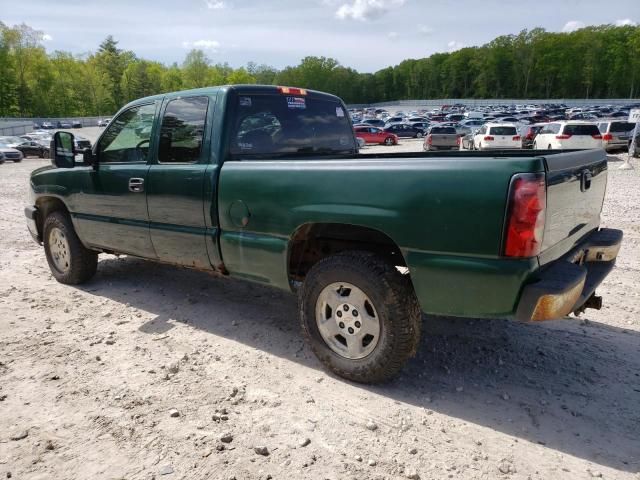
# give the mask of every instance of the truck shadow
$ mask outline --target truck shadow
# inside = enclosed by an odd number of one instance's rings
[[[595,463],[624,471],[640,471],[640,333],[578,319],[540,324],[521,324],[508,321],[426,317],[420,351],[397,379],[383,386],[353,386],[412,405],[470,422]],[[132,258],[101,260],[96,280],[83,287],[85,291],[153,313],[156,318],[140,326],[139,331],[149,334],[161,334],[170,331],[178,321],[218,336],[230,338],[265,352],[321,370],[321,365],[304,345],[298,326],[296,300],[293,295],[257,285],[213,276],[205,273],[156,264]]]

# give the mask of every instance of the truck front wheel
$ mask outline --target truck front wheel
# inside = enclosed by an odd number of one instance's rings
[[[408,276],[400,273],[393,265],[368,252],[347,252],[322,259],[309,272],[299,293],[299,308],[303,333],[312,350],[324,365],[336,374],[349,380],[364,383],[378,383],[391,379],[415,353],[419,344],[421,325],[421,311]]]
[[[52,274],[59,283],[74,285],[84,283],[93,277],[96,273],[98,257],[97,253],[87,249],[80,241],[69,218],[65,213],[57,211],[47,216],[44,223],[43,235],[45,254]]]

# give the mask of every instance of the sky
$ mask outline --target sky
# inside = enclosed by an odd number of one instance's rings
[[[404,59],[426,57],[434,53],[452,51],[466,46],[483,45],[497,36],[537,27],[552,31],[571,31],[586,25],[609,24],[637,24],[640,20],[640,0],[611,0],[607,2],[587,0],[537,0],[533,2],[509,0],[156,0],[0,0],[0,21],[9,25],[24,23],[42,32],[46,51],[61,50],[79,54],[95,51],[102,40],[111,33],[121,48],[134,51],[139,57],[165,63],[182,62],[189,48],[203,49],[213,63],[226,62],[236,68],[252,61],[280,68],[296,64],[305,56],[311,55],[335,58],[343,65],[365,72],[371,72],[400,63]]]

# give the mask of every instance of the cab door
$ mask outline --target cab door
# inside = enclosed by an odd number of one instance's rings
[[[152,143],[156,111],[161,102],[151,102],[133,106],[123,111],[111,122],[98,141],[94,151],[99,165],[95,169],[91,166],[75,167],[79,169],[84,169],[82,190],[76,211],[72,212],[72,218],[79,235],[88,246],[149,258],[156,258],[149,232],[149,222],[146,197],[146,185],[149,166],[147,162],[153,147]]]
[[[211,128],[215,99],[206,95],[167,98],[163,104],[159,132],[158,148],[148,172],[147,195],[151,240],[159,259],[171,263],[203,269],[212,269],[208,251],[216,252],[217,218],[215,202],[218,166],[210,161]]]

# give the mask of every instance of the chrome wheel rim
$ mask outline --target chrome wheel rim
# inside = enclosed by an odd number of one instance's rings
[[[49,249],[53,263],[57,270],[64,273],[70,268],[70,261],[69,244],[66,235],[61,229],[55,227],[50,231],[49,238]]]
[[[378,343],[380,335],[380,320],[373,303],[361,289],[349,283],[340,282],[330,284],[323,289],[318,297],[316,304],[316,323],[323,340],[332,351],[347,359],[360,359],[366,357],[374,350]]]

